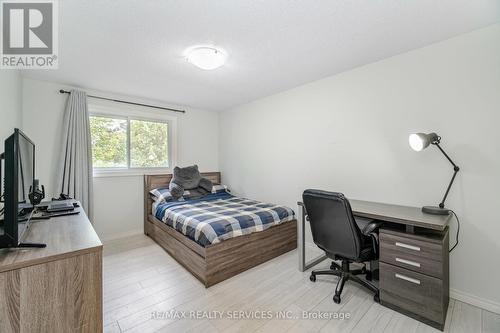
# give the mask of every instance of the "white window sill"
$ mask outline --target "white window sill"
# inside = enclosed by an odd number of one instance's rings
[[[124,170],[93,170],[93,177],[96,178],[119,177],[132,177],[143,176],[147,174],[149,175],[153,174],[159,175],[172,173],[172,169],[143,169],[135,170],[128,169]]]

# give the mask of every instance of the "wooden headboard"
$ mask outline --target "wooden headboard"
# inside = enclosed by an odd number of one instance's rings
[[[163,174],[147,175],[147,173],[144,177],[145,194],[150,192],[150,190],[161,187],[168,187],[169,184],[172,178],[172,174]],[[204,177],[210,180],[214,183],[220,184],[221,178],[220,172],[208,172],[206,173],[201,173],[202,177]]]
[[[169,184],[172,178],[172,174],[158,174],[150,175],[146,174],[144,177],[144,212],[145,234],[147,231],[147,225],[148,217],[151,213],[151,208],[153,202],[149,193],[150,190],[161,187],[168,187]],[[206,173],[201,173],[202,177],[204,177],[210,180],[214,183],[221,184],[221,176],[220,172],[208,172]]]

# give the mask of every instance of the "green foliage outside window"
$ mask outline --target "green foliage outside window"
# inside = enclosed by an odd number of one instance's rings
[[[92,117],[90,119],[90,126],[92,142],[92,146],[93,164],[94,168],[127,168],[127,120],[123,119],[117,119],[101,117]]]
[[[92,142],[92,146],[93,164],[94,168],[140,168],[169,167],[168,154],[168,123],[161,122],[114,118],[98,116],[90,116],[90,126]],[[130,153],[130,165],[128,165],[128,157]],[[130,143],[130,150],[128,147],[128,140]]]
[[[131,167],[168,167],[168,125],[165,123],[153,122],[149,121],[131,120],[130,123],[130,161]]]

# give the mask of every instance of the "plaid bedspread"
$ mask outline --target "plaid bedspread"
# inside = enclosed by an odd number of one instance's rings
[[[153,204],[154,213],[157,218],[203,246],[215,244],[227,239],[267,229],[272,226],[280,224],[294,219],[294,212],[290,208],[233,196],[228,193],[210,194],[201,199]]]

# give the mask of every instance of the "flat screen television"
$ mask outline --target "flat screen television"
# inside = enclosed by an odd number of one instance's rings
[[[21,247],[44,247],[44,244],[23,243],[22,241],[26,236],[30,225],[33,208],[29,201],[30,188],[33,186],[35,177],[35,145],[21,130],[15,129],[14,133],[5,140],[5,149],[2,155],[4,175],[0,170],[0,179],[4,176],[3,191],[0,195],[3,199],[3,209],[4,217],[0,224],[0,248]]]

